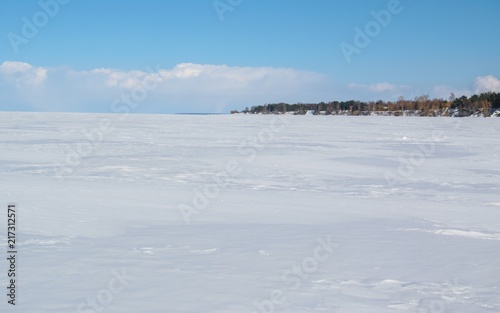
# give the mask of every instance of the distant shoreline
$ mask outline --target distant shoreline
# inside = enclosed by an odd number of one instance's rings
[[[240,112],[234,110],[230,112],[233,114],[239,113],[248,114],[276,114],[299,115],[332,115],[365,116],[439,116],[462,117],[475,116],[479,117],[500,116],[500,93],[490,92],[485,93],[476,94],[469,97],[465,96],[458,98],[452,93],[448,100],[440,99],[431,99],[426,95],[417,97],[413,100],[406,100],[400,96],[397,101],[386,101],[380,100],[367,102],[354,100],[313,103],[298,103],[294,104],[280,103],[266,104],[245,109]]]
[[[451,109],[451,110],[427,112],[417,110],[395,111],[351,111],[347,110],[336,112],[336,111],[326,114],[322,112],[306,111],[305,113],[293,112],[270,112],[264,113],[260,112],[258,113],[232,112],[232,114],[255,115],[309,115],[332,116],[384,116],[407,117],[500,117],[500,109],[496,110],[491,110],[485,115],[482,111],[467,112]]]

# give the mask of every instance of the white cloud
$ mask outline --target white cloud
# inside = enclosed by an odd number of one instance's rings
[[[500,80],[495,77],[496,76],[489,75],[487,76],[477,77],[475,81],[475,89],[476,93],[495,92],[500,92]]]
[[[4,79],[9,80],[15,82],[16,88],[21,88],[26,85],[39,85],[43,83],[47,78],[47,69],[39,67],[34,67],[27,63],[22,62],[4,61],[0,66],[0,76]]]
[[[500,80],[493,76],[489,75],[487,76],[480,76],[476,78],[472,88],[472,84],[469,88],[457,88],[445,85],[440,85],[434,86],[432,94],[433,97],[448,99],[452,92],[457,97],[466,96],[470,97],[473,93],[478,94],[488,92],[500,92]]]
[[[6,61],[0,65],[0,90],[9,90],[14,83],[18,91],[17,97],[12,102],[30,106],[39,110],[90,111],[110,112],[110,102],[118,97],[129,94],[147,82],[159,82],[158,86],[150,90],[138,110],[154,112],[213,111],[226,111],[237,107],[259,105],[267,102],[284,101],[296,102],[301,101],[321,101],[329,97],[330,88],[327,77],[316,73],[284,68],[256,67],[237,67],[233,66],[185,63],[179,64],[170,69],[164,69],[123,71],[118,69],[98,68],[85,71],[79,71],[68,68],[51,68],[35,67],[27,63]]]
[[[33,68],[30,64],[22,62],[18,62],[6,61],[0,65],[0,71],[3,73],[8,74],[23,73],[27,72],[31,69]]]

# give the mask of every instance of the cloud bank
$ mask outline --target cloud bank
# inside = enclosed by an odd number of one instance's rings
[[[38,67],[24,62],[6,61],[0,64],[0,110],[80,112],[122,112],[124,104],[130,112],[141,113],[223,112],[267,103],[286,102],[291,103],[342,100],[396,100],[400,95],[409,99],[424,94],[439,98],[448,98],[452,92],[457,96],[493,91],[500,92],[500,80],[491,75],[477,77],[470,87],[459,89],[444,85],[433,86],[423,91],[412,86],[385,82],[378,82],[369,84],[333,82],[331,78],[317,73],[286,68],[258,67],[243,67],[220,65],[185,63],[179,64],[170,69],[158,67],[128,71],[106,68],[98,68],[85,71],[64,67]]]
[[[478,93],[491,92],[489,91],[496,92],[500,92],[500,80],[493,76],[492,75],[488,75],[488,76],[481,77],[477,77],[475,83],[475,92]]]
[[[0,99],[0,108],[43,111],[78,111],[111,112],[111,104],[117,99],[124,99],[132,97],[137,104],[133,109],[137,112],[158,112],[165,113],[188,112],[226,112],[234,108],[281,101],[320,101],[331,96],[327,95],[328,80],[325,76],[316,73],[285,68],[257,67],[235,67],[224,65],[213,65],[186,63],[179,64],[170,70],[158,67],[141,70],[126,71],[106,68],[101,68],[84,71],[78,71],[66,67],[52,68],[36,67],[28,63],[9,61],[5,61],[0,66],[0,90],[5,96]],[[141,91],[145,84],[151,87]]]

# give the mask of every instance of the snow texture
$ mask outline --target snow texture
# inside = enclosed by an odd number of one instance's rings
[[[500,312],[500,146],[498,118],[349,117],[341,116],[155,115],[114,115],[35,113],[0,113],[0,202],[5,208],[0,218],[0,280],[3,290],[6,285],[6,207],[11,201],[18,205],[18,303],[13,309],[5,295],[0,303],[0,312],[180,312],[292,312]]]

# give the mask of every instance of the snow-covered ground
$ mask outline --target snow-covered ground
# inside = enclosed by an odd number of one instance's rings
[[[7,271],[7,203],[16,202],[19,209],[17,306],[13,309],[5,295],[0,303],[1,312],[235,312],[430,312],[500,312],[500,126],[498,118],[450,118],[220,115],[215,116],[0,113],[0,203],[4,208],[0,216],[0,283],[5,291]]]

